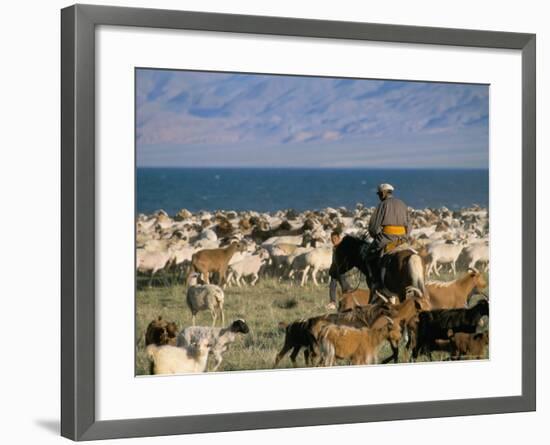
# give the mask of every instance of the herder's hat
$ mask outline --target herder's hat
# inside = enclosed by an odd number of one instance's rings
[[[378,185],[378,191],[379,193],[387,191],[393,192],[394,188],[391,184],[385,183]]]

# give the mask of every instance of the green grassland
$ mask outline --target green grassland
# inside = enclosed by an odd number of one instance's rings
[[[225,325],[238,318],[244,318],[251,329],[249,334],[240,336],[224,355],[224,359],[218,371],[272,369],[275,356],[283,345],[285,332],[279,326],[280,322],[288,323],[300,318],[310,317],[326,313],[326,306],[328,302],[328,284],[324,283],[317,287],[310,283],[304,287],[285,281],[280,282],[275,278],[261,277],[256,286],[237,287],[228,285],[225,290]],[[166,321],[175,321],[180,329],[191,325],[191,315],[185,300],[186,288],[182,285],[173,283],[171,279],[161,279],[151,288],[141,286],[143,282],[138,282],[136,309],[136,375],[149,374],[149,363],[145,353],[145,331],[150,321],[161,315]],[[208,310],[197,314],[197,325],[210,327],[212,320]],[[379,361],[391,355],[389,345],[385,344],[380,350]],[[444,352],[434,352],[433,357],[436,361],[448,359],[448,354]],[[278,368],[288,368],[292,366],[288,355],[279,363]],[[408,357],[406,351],[400,349],[400,361],[406,361]],[[305,366],[302,352],[298,358],[298,366]],[[419,357],[421,361],[427,358]]]

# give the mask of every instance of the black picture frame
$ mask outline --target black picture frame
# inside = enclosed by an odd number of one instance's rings
[[[535,34],[439,28],[195,12],[83,5],[75,5],[61,10],[61,331],[61,435],[74,440],[84,440],[319,425],[377,421],[532,411],[536,409],[536,234],[535,155],[536,141],[536,96],[535,58],[536,38]],[[235,413],[98,421],[95,415],[95,183],[95,28],[99,25],[108,25],[259,34],[456,46],[513,49],[521,51],[522,71],[522,394],[518,396],[372,405]]]

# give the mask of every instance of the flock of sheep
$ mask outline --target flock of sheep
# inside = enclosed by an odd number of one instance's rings
[[[138,277],[151,286],[154,280],[165,283],[170,279],[186,284],[186,302],[192,316],[192,325],[179,331],[175,325],[160,318],[151,321],[146,332],[146,352],[151,364],[150,373],[157,374],[213,371],[219,369],[223,354],[239,336],[247,334],[250,328],[244,319],[233,320],[226,327],[224,312],[225,287],[230,286],[253,286],[265,276],[304,286],[310,277],[315,287],[327,282],[332,258],[331,232],[338,229],[345,235],[364,237],[369,219],[374,209],[358,204],[354,210],[343,208],[298,213],[292,210],[269,213],[224,211],[192,213],[184,209],[172,217],[162,210],[150,215],[138,215],[136,231],[136,266]],[[405,344],[410,359],[417,359],[419,353],[431,354],[432,349],[448,351],[451,358],[484,358],[488,342],[488,297],[482,293],[487,284],[481,271],[489,269],[488,212],[478,206],[454,212],[446,208],[411,210],[411,243],[423,258],[427,275],[438,279],[444,267],[455,278],[451,281],[427,281],[428,296],[419,294],[413,287],[405,300],[373,303],[368,290],[358,288],[342,295],[336,312],[284,323],[285,341],[275,359],[274,366],[292,349],[291,360],[295,366],[298,352],[303,348],[306,365],[332,366],[339,360],[354,364],[369,364],[380,362],[380,346],[388,341],[394,354],[382,361],[398,360],[399,346]],[[201,311],[210,311],[213,326],[195,326],[195,317]],[[484,296],[473,305],[468,299],[476,293]],[[223,327],[215,327],[219,320]]]

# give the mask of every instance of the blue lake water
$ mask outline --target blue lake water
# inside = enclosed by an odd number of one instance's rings
[[[487,207],[489,199],[489,179],[488,170],[425,170],[321,169],[219,168],[137,168],[137,213],[151,213],[161,208],[172,215],[182,208],[195,212],[201,210],[252,210],[266,212],[292,208],[298,211],[344,206],[352,209],[358,202],[370,207],[377,204],[376,187],[381,182],[391,183],[396,189],[394,194],[413,208],[439,207],[445,206],[451,209],[458,209],[476,204]]]

